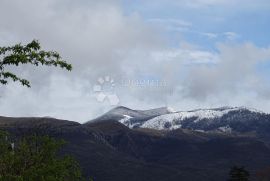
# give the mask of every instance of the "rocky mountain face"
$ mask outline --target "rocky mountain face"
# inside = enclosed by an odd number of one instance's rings
[[[235,165],[240,166],[244,166],[250,171],[252,179],[255,179],[256,173],[270,166],[270,162],[269,131],[269,115],[255,110],[244,108],[226,108],[197,110],[184,112],[176,112],[171,109],[166,108],[162,108],[144,111],[133,110],[123,107],[118,107],[94,120],[83,124],[64,120],[60,120],[49,118],[14,118],[0,117],[0,129],[9,131],[14,137],[14,138],[29,134],[49,135],[53,137],[66,140],[68,143],[63,149],[61,154],[66,153],[73,155],[80,163],[85,176],[92,177],[97,181],[173,181],[192,181],[196,180],[205,181],[227,180],[230,167]]]

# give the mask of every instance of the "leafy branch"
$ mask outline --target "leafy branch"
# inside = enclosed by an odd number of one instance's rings
[[[24,86],[30,87],[30,83],[29,81],[18,76],[11,72],[7,71],[5,71],[5,67],[8,66],[18,66],[24,64],[29,64],[37,66],[42,65],[59,67],[67,70],[70,71],[72,70],[72,65],[67,63],[66,61],[62,60],[62,57],[57,52],[53,51],[46,51],[42,50],[40,44],[37,40],[33,40],[32,42],[25,45],[19,44],[17,44],[13,46],[4,47],[0,47],[0,84],[6,84],[11,80],[15,82],[17,81],[19,82]]]

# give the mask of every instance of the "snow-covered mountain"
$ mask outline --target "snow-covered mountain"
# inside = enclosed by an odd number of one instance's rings
[[[154,118],[150,119],[141,125],[140,127],[145,128],[149,128],[161,130],[165,129],[174,130],[172,129],[185,128],[194,129],[206,131],[207,127],[212,126],[219,123],[221,125],[217,129],[230,131],[230,121],[236,121],[236,119],[243,120],[247,116],[255,118],[254,116],[258,114],[260,115],[265,113],[263,113],[254,109],[247,108],[243,107],[221,107],[223,108],[207,109],[201,109],[189,111],[183,111],[167,114],[161,115]]]
[[[233,132],[248,133],[253,132],[264,133],[270,131],[270,115],[262,112],[255,109],[243,107],[225,107],[210,109],[200,109],[188,111],[175,111],[170,108],[166,107],[148,110],[134,110],[121,106],[113,109],[107,113],[97,118],[92,121],[117,121],[127,126],[132,129],[135,128],[147,128],[159,130],[173,130],[181,128],[205,132],[214,131],[225,132],[229,133]]]

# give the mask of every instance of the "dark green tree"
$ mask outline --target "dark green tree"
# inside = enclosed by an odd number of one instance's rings
[[[229,181],[249,181],[249,177],[250,175],[248,171],[244,169],[246,168],[242,167],[239,167],[235,166],[231,168],[230,173],[229,172],[230,177]]]
[[[36,136],[26,137],[16,141],[15,143],[9,140],[8,134],[4,132],[0,132],[0,181],[80,181],[84,180],[82,177],[79,165],[74,159],[69,156],[59,156],[58,153],[59,149],[63,146],[64,142],[56,140],[47,136]]]
[[[7,67],[10,66],[18,66],[24,64],[30,64],[36,66],[42,65],[51,66],[60,66],[60,67],[70,71],[72,69],[72,65],[67,63],[66,61],[62,60],[61,56],[57,52],[53,51],[48,51],[42,50],[40,44],[37,40],[33,40],[33,41],[25,45],[17,44],[13,46],[1,47],[0,48],[0,84],[7,84],[10,80],[19,82],[23,85],[29,87],[30,87],[30,83],[28,80],[24,79],[9,71],[7,71]]]

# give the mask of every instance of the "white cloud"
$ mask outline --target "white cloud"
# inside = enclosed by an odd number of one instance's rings
[[[194,49],[189,49],[180,48],[176,49],[172,49],[161,51],[156,52],[152,52],[152,59],[157,62],[160,63],[166,62],[167,63],[175,63],[175,60],[183,65],[206,64],[214,64],[218,63],[218,56],[214,53],[207,51],[200,50]]]
[[[20,42],[28,42],[35,38],[39,39],[45,49],[52,49],[60,52],[61,55],[72,64],[74,68],[71,73],[58,70],[43,68],[34,69],[24,66],[18,69],[18,73],[31,80],[33,88],[29,89],[14,87],[12,83],[8,89],[12,88],[16,89],[16,93],[12,91],[5,91],[5,96],[2,96],[0,106],[3,114],[12,116],[13,115],[51,115],[62,118],[69,118],[83,120],[87,117],[91,117],[97,114],[93,109],[98,106],[90,106],[96,104],[96,100],[90,96],[87,97],[96,79],[99,75],[108,74],[120,76],[125,73],[124,58],[125,54],[129,54],[130,51],[153,49],[160,46],[159,38],[151,28],[146,25],[136,13],[129,16],[125,16],[121,8],[119,1],[75,1],[77,2],[66,0],[57,1],[50,0],[39,2],[32,0],[23,1],[17,0],[3,0],[0,6],[0,16],[5,17],[9,14],[8,18],[5,18],[0,22],[0,31],[3,35],[8,34],[3,43],[1,40],[1,45],[13,44]],[[68,104],[62,99],[76,95],[77,100],[72,99]],[[56,84],[54,83],[58,77],[66,77],[64,81]],[[23,102],[17,102],[21,97],[25,98]],[[77,108],[80,103],[83,113]],[[73,88],[78,84],[80,85],[78,89]],[[11,10],[16,13],[10,13]],[[73,113],[76,109],[77,113]]]
[[[217,39],[217,38],[231,41],[235,41],[242,36],[240,36],[240,35],[234,32],[230,32],[214,33],[204,33],[198,32],[199,35],[200,33],[200,35],[208,37],[210,39]]]
[[[152,18],[147,21],[153,24],[153,25],[158,27],[159,28],[165,29],[169,31],[185,31],[190,29],[192,25],[192,23],[183,20],[177,19],[168,18],[166,19],[156,18]]]
[[[258,0],[255,2],[252,0],[236,0],[238,1],[232,0],[180,0],[178,1],[170,0],[170,2],[162,0],[159,0],[159,2],[172,3],[179,6],[183,6],[191,8],[196,8],[215,7],[229,8],[233,7],[236,9],[256,9],[265,8],[265,7],[269,8],[270,4],[268,0]]]
[[[191,7],[209,6],[214,5],[224,5],[229,4],[235,1],[229,0],[192,0],[190,1],[186,1],[186,4]]]
[[[205,36],[209,38],[209,39],[213,39],[218,38],[219,35],[215,33],[200,33],[200,34]]]
[[[169,105],[181,109],[230,105],[246,105],[251,107],[260,108],[265,105],[264,110],[270,110],[270,105],[263,98],[268,97],[267,85],[263,85],[261,78],[254,69],[257,63],[269,58],[269,49],[257,47],[252,44],[221,44],[217,47],[219,52],[205,50],[188,43],[182,46],[172,48],[167,45],[167,41],[154,30],[153,26],[144,21],[138,14],[125,15],[119,1],[94,0],[86,1],[82,0],[78,1],[66,0],[55,1],[49,0],[40,2],[33,0],[2,0],[0,7],[0,17],[10,16],[0,21],[0,45],[29,41],[37,37],[47,49],[53,49],[58,51],[69,61],[73,64],[74,70],[70,73],[43,68],[33,70],[28,67],[21,67],[18,71],[31,80],[32,84],[32,89],[21,88],[16,84],[11,84],[6,87],[1,87],[2,93],[0,100],[1,115],[18,116],[49,116],[80,121],[85,121],[101,113],[110,108],[110,104],[97,102],[92,91],[98,77],[108,75],[115,79],[116,87],[116,92],[120,99],[120,104],[139,109]],[[165,82],[166,86],[140,86],[126,87],[120,84],[122,79],[127,80],[156,80]],[[177,19],[151,19],[154,23],[173,28],[190,28],[193,24]],[[227,2],[205,1],[192,1],[199,4],[218,4]],[[216,34],[204,34],[214,38]],[[233,36],[231,31],[227,36]],[[11,9],[15,13],[10,13]]]
[[[223,33],[225,37],[229,40],[234,40],[238,38],[239,36],[237,33],[233,32],[226,32],[224,33]]]
[[[186,90],[187,96],[193,97],[197,97],[199,99],[207,99],[208,95],[210,97],[222,95],[224,93],[230,93],[231,96],[236,96],[235,92],[239,94],[244,94],[248,92],[252,92],[259,97],[260,97],[259,93],[257,89],[260,84],[262,80],[260,76],[256,73],[256,65],[262,61],[270,60],[270,49],[259,48],[251,44],[247,43],[242,45],[232,45],[220,44],[219,47],[220,54],[219,55],[220,62],[215,67],[201,66],[192,68],[186,85]]]

